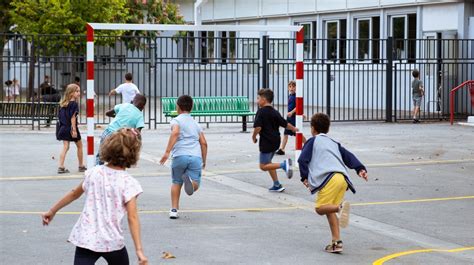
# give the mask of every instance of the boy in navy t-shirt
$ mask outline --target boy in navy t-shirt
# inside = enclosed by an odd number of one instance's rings
[[[287,122],[294,126],[295,126],[296,120],[296,82],[292,79],[288,84],[288,105]],[[288,136],[295,136],[295,134],[292,130],[285,129],[284,131],[284,135],[283,140],[280,147],[276,153],[278,155],[285,155],[285,148],[288,141]],[[304,144],[306,141],[305,137],[303,135],[302,140]]]
[[[293,173],[292,164],[292,160],[289,158],[280,163],[272,163],[272,159],[280,144],[280,136],[279,127],[283,127],[292,131],[296,132],[297,129],[286,121],[272,106],[274,95],[271,89],[264,88],[259,90],[257,100],[259,106],[254,123],[254,129],[252,137],[254,143],[257,143],[257,135],[260,136],[259,146],[260,154],[260,169],[263,171],[268,171],[273,181],[273,186],[268,190],[272,192],[282,192],[285,188],[280,183],[275,169],[281,168],[286,171],[288,178],[291,178]]]

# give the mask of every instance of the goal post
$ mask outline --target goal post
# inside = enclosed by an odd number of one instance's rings
[[[165,24],[124,24],[102,23],[86,23],[87,34],[86,39],[87,40],[86,51],[87,77],[86,109],[87,125],[87,167],[91,168],[95,165],[94,148],[94,127],[95,123],[94,116],[94,32],[100,30],[119,30],[128,31],[132,30],[151,31],[190,31],[194,32],[207,31],[263,32],[296,32],[296,57],[295,68],[296,84],[297,88],[296,93],[296,126],[299,130],[296,134],[296,139],[295,143],[296,147],[295,156],[296,161],[301,153],[302,145],[303,113],[303,77],[304,73],[303,56],[304,31],[303,26],[273,25],[187,25]]]

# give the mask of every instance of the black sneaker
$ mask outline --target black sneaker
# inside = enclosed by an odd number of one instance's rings
[[[278,155],[285,155],[285,151],[284,151],[280,149],[278,149],[276,153]]]
[[[275,185],[270,188],[269,189],[270,192],[282,192],[286,189],[280,184],[279,186],[275,186]]]

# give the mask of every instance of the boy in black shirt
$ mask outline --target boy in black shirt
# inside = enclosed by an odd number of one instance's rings
[[[292,160],[289,158],[280,163],[272,163],[272,159],[275,153],[278,149],[280,145],[280,137],[279,126],[283,127],[294,132],[298,131],[294,126],[287,122],[272,106],[274,95],[271,89],[264,88],[258,91],[257,102],[259,107],[260,107],[256,114],[256,117],[254,123],[254,129],[252,137],[254,143],[257,143],[257,134],[261,135],[260,136],[259,148],[260,152],[260,169],[263,171],[268,171],[273,181],[273,186],[268,190],[272,192],[281,192],[285,190],[278,180],[276,169],[281,168],[286,171],[288,178],[291,178],[293,173],[292,164]]]

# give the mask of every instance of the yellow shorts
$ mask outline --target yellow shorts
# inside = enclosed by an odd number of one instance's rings
[[[348,187],[348,185],[345,179],[343,174],[339,173],[335,173],[324,187],[324,188],[319,191],[315,202],[317,208],[324,205],[338,205],[342,203],[345,193]]]

